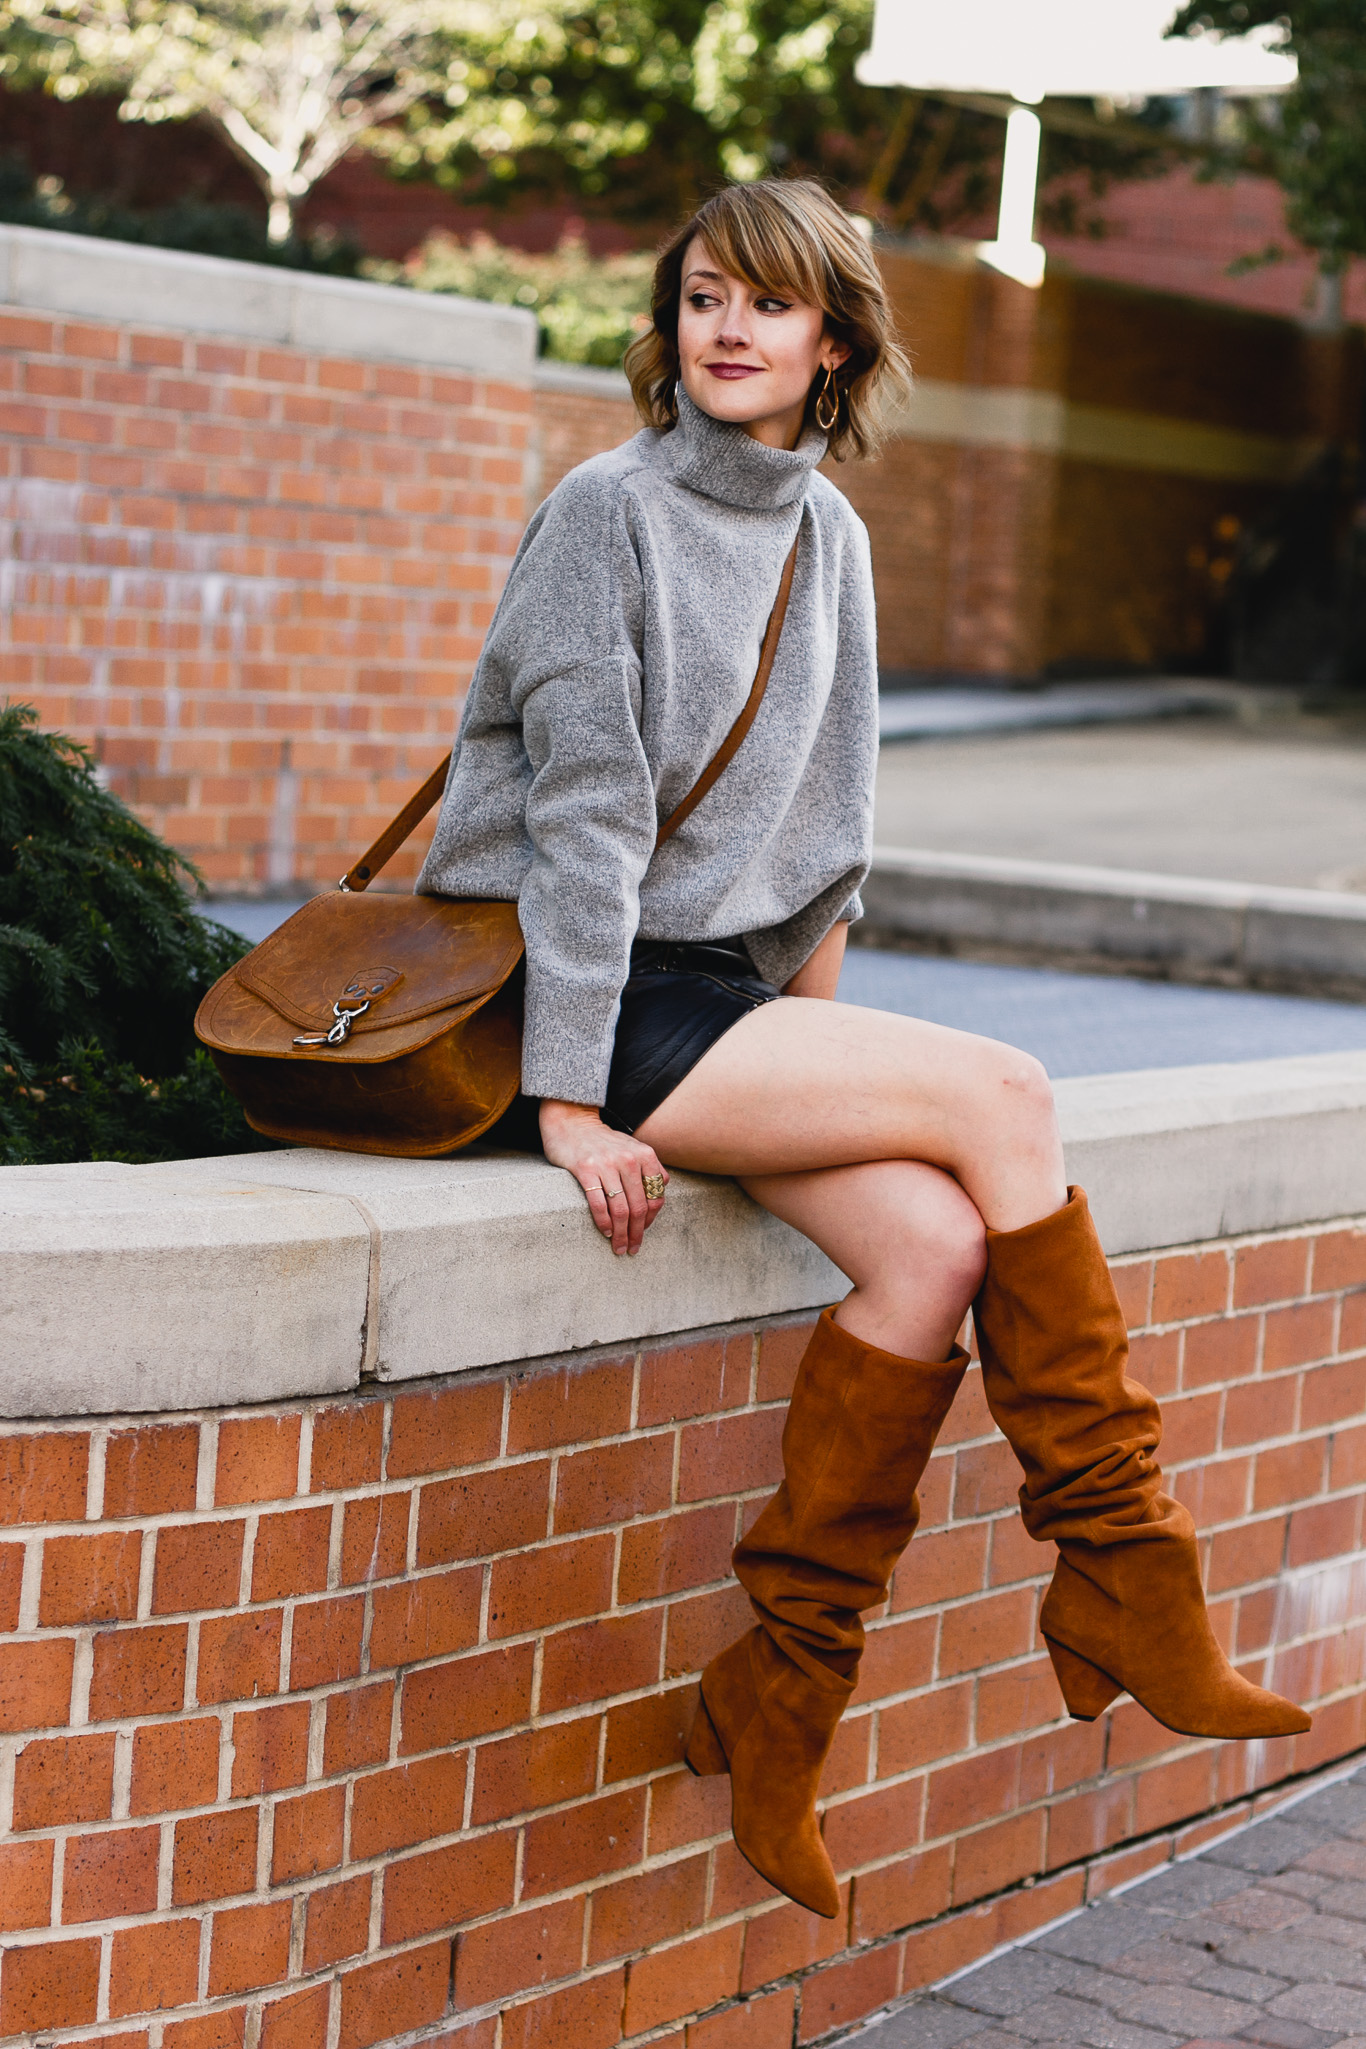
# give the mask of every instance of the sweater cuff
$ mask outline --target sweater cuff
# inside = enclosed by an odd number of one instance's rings
[[[619,1008],[619,995],[535,970],[528,962],[522,1053],[522,1092],[529,1097],[564,1101],[600,1108],[605,1104]]]

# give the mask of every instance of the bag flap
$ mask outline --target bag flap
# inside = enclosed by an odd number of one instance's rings
[[[331,1068],[389,1062],[412,1053],[447,1034],[488,1003],[500,1000],[497,992],[393,1026],[381,1026],[362,1036],[352,1031],[342,1045],[326,1044],[324,1033],[310,1035],[317,1043],[303,1048],[296,1044],[297,1025],[250,992],[229,972],[205,996],[196,1015],[195,1028],[199,1041],[217,1053],[299,1062],[318,1061]]]
[[[521,957],[524,945],[514,903],[422,896],[374,895],[337,891],[311,900],[236,965],[231,974],[240,985],[302,1030],[324,1032],[336,1022],[335,1004],[356,1012],[351,1029],[357,1035],[401,1025],[484,997],[505,983]]]

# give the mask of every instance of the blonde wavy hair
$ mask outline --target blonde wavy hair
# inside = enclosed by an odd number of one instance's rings
[[[638,411],[647,424],[665,432],[677,424],[678,326],[684,255],[693,238],[699,236],[720,268],[756,289],[792,296],[824,310],[828,331],[851,350],[835,376],[839,410],[828,443],[836,460],[875,453],[888,403],[910,390],[910,365],[897,340],[881,274],[866,241],[853,221],[816,181],[772,179],[726,187],[711,197],[665,244],[658,257],[652,287],[652,326],[627,348],[624,364]],[[824,377],[815,378],[807,401],[807,424],[811,424]]]

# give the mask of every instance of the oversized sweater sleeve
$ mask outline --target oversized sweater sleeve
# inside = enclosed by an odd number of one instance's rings
[[[527,956],[522,1085],[526,1094],[600,1106],[605,1100],[616,1021],[638,919],[639,884],[651,857],[656,829],[655,793],[640,734],[642,597],[641,573],[618,493],[588,473],[572,476],[556,491],[517,566],[517,587],[500,611],[499,637],[531,774],[524,819],[532,856],[520,890],[519,909]]]

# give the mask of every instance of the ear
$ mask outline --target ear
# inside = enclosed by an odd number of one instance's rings
[[[852,353],[850,345],[827,333],[823,338],[819,360],[821,369],[839,369],[848,359]]]

